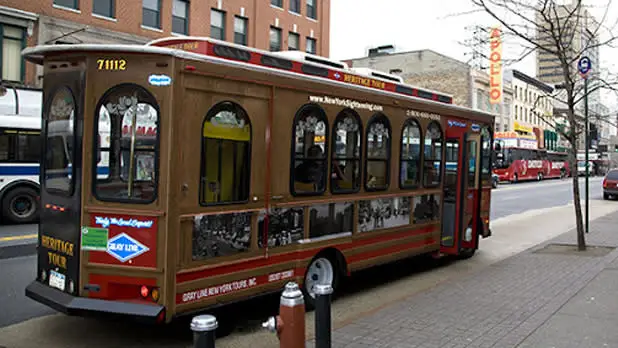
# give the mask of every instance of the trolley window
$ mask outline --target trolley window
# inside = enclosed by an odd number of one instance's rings
[[[481,175],[482,181],[489,181],[491,178],[491,138],[492,140],[491,134],[490,127],[484,126],[481,131],[481,156],[482,156],[481,160],[482,164],[481,171]]]
[[[73,95],[69,88],[63,87],[55,92],[54,94],[46,116],[46,147],[44,171],[45,185],[47,191],[68,194],[72,192],[74,186],[73,159],[73,148],[75,120],[75,100]]]
[[[350,109],[346,109],[339,113],[335,120],[333,130],[333,143],[331,169],[331,189],[333,193],[357,192],[360,188],[361,144],[361,134],[362,130],[359,116],[356,112]]]
[[[389,119],[383,114],[380,113],[373,116],[368,123],[367,130],[367,138],[365,187],[367,191],[376,191],[387,190],[389,185],[389,167],[390,157],[391,129]]]
[[[102,98],[96,111],[95,148],[96,156],[93,169],[94,193],[98,200],[143,203],[153,202],[156,197],[158,161],[159,108],[154,97],[142,87],[134,84],[126,84],[111,88]],[[109,174],[99,176],[97,168],[109,168]]]
[[[415,188],[419,186],[421,173],[421,132],[419,123],[413,119],[408,119],[405,124],[402,132],[401,149],[401,157],[400,180],[400,184],[401,188],[406,189]]]
[[[200,195],[200,204],[207,205],[246,202],[249,196],[250,170],[251,126],[247,113],[241,106],[232,102],[222,102],[212,107],[205,118],[202,129],[202,143]]]
[[[302,107],[298,112],[295,118],[294,125],[294,136],[292,142],[292,150],[293,164],[291,172],[291,193],[297,195],[319,195],[324,193],[326,187],[327,165],[327,139],[328,135],[327,118],[323,109],[313,104],[309,104]]]
[[[441,169],[443,134],[440,126],[437,122],[433,121],[427,127],[424,143],[424,187],[432,187],[439,186],[441,181]]]

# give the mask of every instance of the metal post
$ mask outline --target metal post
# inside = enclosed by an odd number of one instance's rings
[[[315,315],[315,326],[316,348],[331,348],[331,295],[333,292],[332,286],[319,284],[321,285],[316,285],[314,289],[316,298]]]
[[[585,186],[585,233],[589,233],[589,143],[590,139],[589,134],[589,128],[588,105],[588,78],[584,78],[584,84],[585,122],[585,161],[586,165]]]
[[[214,316],[210,315],[201,315],[193,318],[190,326],[193,333],[193,348],[215,348],[215,331],[218,326],[217,320]]]

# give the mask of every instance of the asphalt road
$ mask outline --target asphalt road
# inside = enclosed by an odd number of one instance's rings
[[[24,225],[22,226],[0,226],[0,280],[0,327],[2,327],[21,322],[28,319],[54,313],[50,309],[29,299],[24,296],[24,289],[35,276],[35,260],[33,243],[37,240],[31,236],[37,233],[35,225]],[[548,180],[541,182],[535,182],[512,184],[502,184],[492,192],[492,206],[491,211],[492,219],[502,218],[527,211],[562,206],[572,201],[571,180]],[[590,178],[590,199],[602,199],[601,182],[602,178]],[[583,198],[583,179],[582,184],[582,200]]]
[[[568,204],[573,200],[572,187],[572,178],[548,180],[541,182],[525,182],[514,184],[499,184],[498,188],[492,190],[491,219],[493,220],[515,214],[519,214],[526,211],[561,206]],[[602,199],[602,177],[591,177],[589,180],[589,186],[590,190],[589,195],[590,199]],[[581,199],[584,200],[584,178],[580,178],[580,191]]]

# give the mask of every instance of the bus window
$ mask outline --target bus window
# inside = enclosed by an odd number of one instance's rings
[[[468,188],[476,188],[476,183],[477,161],[477,141],[468,141],[468,163],[469,161],[468,170]]]
[[[366,190],[371,191],[386,190],[389,185],[389,168],[391,137],[390,123],[385,115],[381,114],[375,114],[368,123],[366,138],[367,143],[366,162],[365,172],[366,170],[365,182]]]
[[[258,244],[259,248],[282,246],[297,242],[303,239],[304,235],[304,208],[288,208],[274,207],[269,210],[268,233],[266,237],[264,228],[265,214],[263,211],[258,218],[258,236],[259,234]]]
[[[486,126],[482,128],[481,135],[481,159],[482,163],[481,172],[481,181],[489,181],[491,178],[491,133],[489,127]]]
[[[323,193],[326,189],[327,161],[326,150],[327,152],[328,123],[326,115],[322,108],[316,105],[310,104],[302,107],[296,115],[294,125],[293,156],[293,167],[291,173],[291,188],[292,194],[313,195],[318,195]]]
[[[324,236],[337,234],[341,233],[352,232],[354,213],[354,204],[351,202],[341,202],[339,203],[331,203],[311,206],[309,210],[310,218],[310,227],[309,238],[313,239]]]
[[[331,170],[331,192],[336,193],[357,192],[360,187],[360,167],[361,157],[360,153],[361,143],[361,131],[360,119],[357,113],[350,109],[344,109],[337,117],[334,122]]]
[[[93,159],[94,193],[99,200],[106,201],[129,201],[139,203],[151,203],[156,197],[157,177],[156,173],[157,163],[159,113],[157,104],[153,96],[143,88],[137,85],[126,84],[114,87],[104,94],[103,99],[100,100],[95,122],[96,126],[94,138],[108,139],[109,133],[109,141],[102,141],[97,144],[97,152],[101,153],[101,158],[106,158],[108,163],[103,164],[109,166],[109,174],[104,176],[98,176],[98,155]],[[108,123],[109,128],[100,126]]]
[[[222,214],[202,215],[194,218],[193,237],[192,249],[193,260],[201,260],[213,257],[218,257],[232,255],[248,251],[251,244],[251,220],[253,213],[231,213],[229,214]]]
[[[415,119],[410,119],[406,121],[403,129],[401,145],[401,159],[400,186],[404,189],[414,188],[418,187],[420,183],[421,167],[421,150],[420,146],[421,142],[421,132],[419,123]]]
[[[58,192],[66,194],[70,194],[73,188],[74,184],[72,169],[73,158],[71,141],[73,140],[75,101],[71,91],[68,88],[64,87],[55,92],[46,119],[47,128],[45,161],[44,169],[45,187],[50,192]]]
[[[426,187],[439,186],[440,182],[441,174],[442,148],[442,133],[440,125],[436,122],[432,121],[427,128],[424,143],[424,186]]]
[[[202,162],[200,192],[200,204],[205,205],[246,202],[249,198],[250,174],[251,125],[247,114],[244,109],[237,104],[230,102],[222,102],[212,107],[209,111],[203,124],[202,134],[203,138],[202,145]]]
[[[393,198],[381,198],[370,200],[363,200],[359,201],[359,205],[358,226],[359,232],[367,232],[376,230],[385,229],[408,225],[410,224],[410,213],[411,197],[395,197]]]
[[[40,132],[20,129],[8,129],[0,129],[0,162],[38,163],[40,159]]]

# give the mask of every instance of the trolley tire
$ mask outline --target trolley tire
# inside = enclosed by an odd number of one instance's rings
[[[605,193],[603,195],[603,199],[605,200],[609,200],[610,196],[609,194]]]
[[[518,182],[518,175],[516,174],[514,174],[513,179],[511,182],[513,184]]]
[[[316,267],[321,264],[321,267],[329,267],[332,271],[332,280],[331,285],[333,289],[333,294],[331,295],[331,299],[333,298],[338,288],[341,276],[339,270],[339,266],[336,259],[325,253],[320,253],[313,258],[309,264],[305,273],[303,281],[302,290],[304,297],[306,311],[309,311],[315,309],[315,301],[314,297],[312,297],[307,288],[307,277],[311,274],[312,266],[314,263]]]
[[[38,194],[36,190],[30,187],[24,186],[20,186],[12,189],[3,196],[2,201],[2,215],[3,219],[16,224],[22,224],[33,223],[37,221],[39,216],[39,211]],[[31,206],[27,207],[28,211],[22,213],[18,212],[19,208],[15,205],[21,203]],[[17,202],[18,199],[22,201]]]

